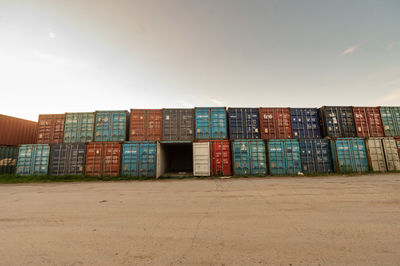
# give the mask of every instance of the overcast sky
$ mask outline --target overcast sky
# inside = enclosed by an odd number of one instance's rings
[[[199,106],[262,106],[319,107],[323,105],[400,105],[400,1],[369,0],[301,1],[264,1],[184,0],[136,1],[68,0],[30,1],[0,0],[0,113],[35,120],[39,113],[62,113],[66,112],[142,108],[190,107]]]

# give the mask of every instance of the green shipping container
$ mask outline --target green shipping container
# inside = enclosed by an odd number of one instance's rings
[[[400,107],[380,107],[380,110],[382,122],[384,130],[385,136],[390,137],[395,137],[400,136]]]
[[[4,146],[0,147],[0,174],[14,174],[16,170],[16,165],[18,154],[18,148],[16,147],[11,147]]]
[[[50,146],[47,144],[25,144],[20,146],[18,156],[16,174],[21,175],[47,175],[48,171],[49,158],[50,152]]]
[[[63,136],[64,143],[85,143],[93,141],[94,129],[95,113],[66,113],[64,128],[64,138]]]

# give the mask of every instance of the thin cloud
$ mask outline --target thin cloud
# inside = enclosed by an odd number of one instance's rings
[[[209,98],[209,101],[217,105],[224,106],[225,106],[225,103],[217,99],[211,98]]]
[[[361,44],[358,44],[353,46],[351,47],[350,47],[343,51],[341,55],[345,55],[353,53],[353,52],[361,46]]]
[[[388,44],[386,48],[387,52],[388,51],[392,50],[395,44],[395,42],[392,42]]]
[[[395,101],[400,100],[400,89],[397,89],[392,91],[380,99],[381,104],[389,104]]]
[[[400,85],[400,79],[395,80],[391,81],[390,81],[383,84],[385,87],[390,86],[396,85]]]

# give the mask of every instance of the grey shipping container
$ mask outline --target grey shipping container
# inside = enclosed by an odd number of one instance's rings
[[[368,155],[369,162],[373,171],[393,171],[400,170],[400,165],[399,156],[397,151],[397,147],[395,139],[390,137],[377,137],[375,138],[370,138],[366,140],[366,144]]]
[[[322,122],[323,136],[326,137],[336,138],[343,137],[357,137],[353,112],[353,108],[349,106],[324,106],[320,108],[320,117]]]
[[[18,147],[13,147],[1,146],[0,149],[0,174],[11,174],[15,173],[18,154]]]
[[[190,141],[194,141],[194,109],[163,109],[162,114],[163,112],[162,132],[163,130],[162,140],[181,141],[179,140]]]
[[[86,151],[84,143],[63,143],[61,144],[55,144],[51,146],[50,158],[49,167],[49,175],[80,175],[84,174],[85,158],[85,151]]]

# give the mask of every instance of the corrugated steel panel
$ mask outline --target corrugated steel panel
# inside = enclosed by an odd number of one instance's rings
[[[92,176],[117,176],[120,174],[121,144],[117,142],[94,142],[87,144],[86,149],[85,174]]]
[[[60,143],[51,145],[50,159],[49,168],[49,175],[83,175],[85,166],[85,156],[86,148],[84,143]]]
[[[385,159],[388,172],[389,171],[399,171],[400,169],[400,161],[399,156],[397,150],[397,144],[394,138],[388,137],[384,138],[382,138],[383,146],[385,154]]]
[[[332,160],[337,172],[345,173],[356,172],[365,172],[369,170],[369,166],[368,161],[366,147],[364,140],[360,138],[339,138],[336,140],[331,140]]]
[[[400,136],[400,107],[380,107],[381,118],[382,120],[385,136],[391,137],[395,137]]]
[[[157,150],[157,146],[156,142],[146,141],[141,141],[139,142],[125,142],[122,146],[121,171],[122,175],[138,177],[156,177]]]
[[[16,170],[16,166],[18,154],[18,148],[16,147],[12,147],[0,146],[0,174],[14,174]]]
[[[64,130],[64,143],[87,143],[93,141],[94,129],[95,113],[66,113],[65,117]]]
[[[37,122],[26,120],[0,114],[0,145],[9,146],[16,146],[22,144],[31,144],[36,143]]]
[[[171,140],[173,141],[178,140],[185,140],[194,141],[194,123],[195,125],[194,116],[194,109],[163,109],[163,123],[162,121],[163,129],[163,135],[162,140]]]
[[[226,111],[225,107],[202,107],[200,108],[195,108],[195,115],[196,137],[198,139],[227,139],[227,122]]]
[[[233,167],[233,171],[235,175],[266,175],[267,173],[265,145],[264,141],[260,140],[234,140],[232,143],[232,153]]]
[[[334,106],[325,106],[320,108],[320,116],[322,123],[323,136],[328,137],[335,138],[342,137],[356,137],[357,135],[356,131],[355,126],[353,111],[352,107]]]
[[[387,171],[386,163],[385,161],[385,157],[382,139],[380,138],[370,138],[366,140],[366,145],[368,153],[368,156],[371,167],[373,171],[379,171],[383,172]]]
[[[231,161],[230,142],[227,140],[199,140],[199,142],[210,142],[211,166],[211,175],[216,176],[228,176],[232,175],[231,165]]]
[[[228,108],[229,139],[259,139],[260,137],[259,117],[259,113],[257,108]]]
[[[400,137],[396,138],[395,138],[397,145],[398,153],[400,157]]]
[[[299,144],[298,140],[282,139],[275,140],[268,140],[268,151],[269,163],[270,171],[271,175],[291,175],[300,173],[302,171],[301,162],[301,158]]]
[[[65,114],[40,114],[39,119],[37,133],[37,144],[49,144],[62,143],[63,141],[64,128]]]
[[[16,174],[21,175],[47,175],[49,162],[50,146],[47,144],[27,144],[25,145],[21,145],[19,149]]]
[[[288,139],[292,138],[291,117],[290,112],[290,108],[259,108],[260,129],[261,139]]]
[[[94,141],[99,142],[106,142],[115,141],[122,142],[126,140],[127,123],[128,111],[96,111],[95,114],[96,119],[95,126],[95,132]]]
[[[193,143],[193,175],[196,176],[210,176],[210,147],[209,142],[196,142],[198,143]]]
[[[293,138],[321,138],[320,125],[320,121],[318,111],[318,109],[314,108],[290,108],[291,117],[292,133]]]
[[[353,110],[357,135],[359,137],[383,137],[384,133],[382,123],[379,107],[353,107]]]
[[[333,169],[330,146],[329,140],[325,139],[301,139],[299,140],[301,159],[302,171],[307,174],[314,173],[332,173]]]
[[[130,116],[130,120],[129,141],[157,141],[161,140],[162,136],[162,109],[131,109]]]

